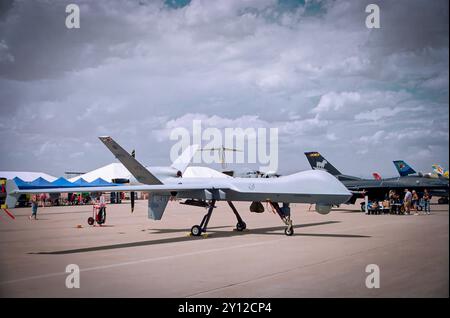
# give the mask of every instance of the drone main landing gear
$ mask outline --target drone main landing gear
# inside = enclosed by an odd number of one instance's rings
[[[212,200],[212,201],[208,209],[208,211],[206,215],[204,216],[200,225],[194,225],[191,229],[191,235],[196,236],[201,236],[203,232],[206,232],[207,226],[211,217],[214,207],[216,200]]]
[[[283,203],[283,207],[281,209],[277,202],[273,202],[269,201],[270,204],[276,212],[287,227],[286,227],[285,231],[285,235],[290,236],[294,235],[294,231],[292,221],[290,217],[290,211],[289,204]]]
[[[236,217],[238,224],[237,222],[236,229],[238,231],[242,231],[246,229],[246,224],[242,219],[237,210],[232,202],[233,201],[227,201],[228,204],[232,210]]]
[[[207,214],[204,216],[200,225],[195,225],[191,228],[191,232],[190,232],[192,236],[200,236],[204,233],[206,232],[208,224],[212,214],[216,200],[212,200],[209,206]],[[237,221],[236,230],[239,231],[244,231],[246,228],[246,224],[242,219],[234,205],[231,201],[227,201],[229,205],[236,217]]]

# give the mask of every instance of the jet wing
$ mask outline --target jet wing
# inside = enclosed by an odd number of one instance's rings
[[[179,183],[155,185],[131,185],[115,186],[93,187],[50,188],[29,189],[25,190],[19,189],[14,181],[15,180],[7,180],[6,185],[6,190],[7,194],[6,201],[6,205],[11,208],[15,207],[16,202],[20,195],[25,194],[50,193],[58,193],[97,192],[139,192],[137,191],[148,192],[158,194],[168,194],[172,192],[186,192],[198,190],[205,190],[206,193],[209,190],[237,190],[224,183],[215,182],[213,183],[204,183],[202,184],[189,182],[183,183]]]
[[[80,187],[58,188],[45,188],[21,190],[16,186],[10,184],[13,180],[8,180],[7,185],[7,194],[25,194],[48,193],[65,193],[88,192],[135,192],[139,191],[146,192],[171,192],[195,190],[220,189],[230,189],[230,186],[213,186],[194,184],[172,184],[150,185],[133,185],[115,186],[93,187]]]

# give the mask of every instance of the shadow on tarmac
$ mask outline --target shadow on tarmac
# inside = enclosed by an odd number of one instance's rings
[[[109,245],[58,251],[50,252],[45,252],[29,253],[27,254],[50,255],[60,255],[91,252],[98,251],[125,248],[162,244],[173,243],[196,240],[203,240],[203,237],[181,236],[180,237],[134,242]],[[208,229],[207,233],[211,235],[208,239],[222,238],[243,235],[255,234],[274,235],[286,235],[283,233],[273,232],[285,230],[285,226],[280,226],[264,228],[258,228],[241,232],[235,231],[211,231],[211,229],[220,228],[225,228],[228,226],[222,226],[220,227],[212,227]],[[370,236],[345,234],[325,234],[303,233],[295,233],[294,236],[328,237],[345,238],[370,238]],[[299,228],[324,225],[339,223],[339,221],[329,221],[325,222],[313,223],[294,225],[294,228]],[[187,232],[190,230],[184,229],[151,229],[158,231],[157,233]]]

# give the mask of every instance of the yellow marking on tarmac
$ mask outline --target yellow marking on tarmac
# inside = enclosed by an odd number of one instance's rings
[[[204,233],[200,235],[204,238],[206,238],[210,235],[208,233]],[[192,235],[193,234],[189,232],[185,234],[187,235],[185,236],[190,237],[196,237]]]

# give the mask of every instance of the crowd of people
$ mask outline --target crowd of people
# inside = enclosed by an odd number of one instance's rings
[[[83,205],[90,204],[91,202],[91,198],[89,194],[89,193],[84,194],[82,193],[69,193],[67,197],[67,201],[65,203],[67,202],[67,205]]]
[[[40,193],[42,194],[27,195],[22,195],[22,197],[17,204],[21,207],[29,207],[33,205],[33,202],[40,207],[78,205],[89,205],[93,203],[93,198],[91,194],[87,192],[81,193],[54,194]],[[125,200],[125,193],[120,191],[119,197],[120,201]]]
[[[415,190],[410,191],[409,189],[404,189],[404,195],[402,196],[394,190],[390,190],[387,197],[384,201],[380,202],[376,200],[369,202],[367,214],[379,214],[383,213],[398,214],[410,215],[411,211],[415,211],[415,215],[419,215],[421,212],[425,214],[430,214],[431,212],[430,206],[431,196],[427,189],[424,190],[422,195],[420,196],[418,192]]]

